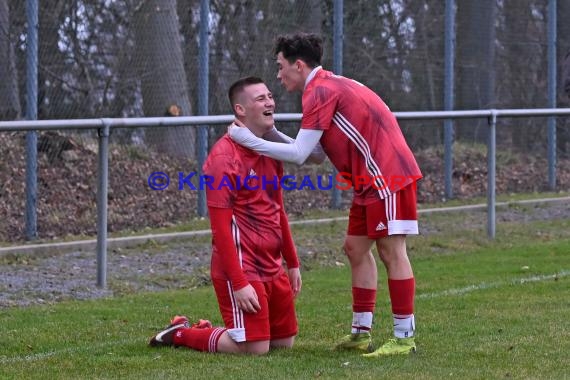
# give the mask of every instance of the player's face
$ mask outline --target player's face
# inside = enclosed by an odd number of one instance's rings
[[[275,108],[275,103],[271,92],[264,83],[250,85],[244,88],[243,97],[243,123],[247,126],[255,133],[257,132],[262,134],[272,129],[274,122],[273,116]]]
[[[288,92],[297,91],[303,91],[304,87],[304,80],[301,69],[300,64],[298,61],[291,63],[283,56],[282,52],[277,53],[277,62],[278,70],[277,77]]]

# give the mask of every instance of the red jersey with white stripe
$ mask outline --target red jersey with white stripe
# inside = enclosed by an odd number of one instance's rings
[[[324,130],[320,142],[328,157],[339,172],[348,174],[354,186],[354,202],[358,204],[367,204],[379,198],[383,199],[411,183],[420,179],[422,175],[414,156],[407,144],[394,115],[377,94],[357,81],[336,75],[321,68],[307,85],[304,91],[302,99],[303,114],[301,128],[317,130]],[[368,179],[367,183],[357,186],[355,178]]]
[[[290,268],[299,267],[296,252],[291,238],[287,220],[284,212],[280,183],[283,173],[283,167],[280,162],[259,154],[232,141],[226,134],[213,147],[203,167],[208,207],[213,208],[231,209],[232,215],[226,221],[211,220],[213,235],[213,248],[211,264],[211,278],[232,280],[235,291],[244,286],[244,274],[248,281],[268,281],[283,273],[282,254]],[[215,228],[223,229],[231,228],[232,242],[216,240]],[[284,228],[288,229],[283,233]]]

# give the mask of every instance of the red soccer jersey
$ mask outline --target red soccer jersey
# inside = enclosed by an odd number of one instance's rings
[[[302,101],[303,114],[301,128],[324,131],[320,143],[338,172],[349,174],[353,183],[356,203],[364,204],[373,199],[384,198],[422,177],[421,172],[411,151],[392,112],[376,93],[360,83],[325,70],[319,70],[307,86],[303,94]],[[356,187],[356,178],[368,179],[368,183]]]
[[[211,272],[212,278],[232,280],[235,291],[248,284],[243,281],[267,281],[282,273],[282,254],[291,269],[299,266],[286,215],[284,211],[280,182],[283,175],[283,167],[281,163],[268,157],[263,156],[237,144],[225,135],[213,146],[203,168],[208,207],[218,209],[230,209],[232,214],[227,220],[211,220],[213,235],[213,248],[211,264]],[[229,232],[231,228],[231,241],[217,240],[216,230],[225,230]]]

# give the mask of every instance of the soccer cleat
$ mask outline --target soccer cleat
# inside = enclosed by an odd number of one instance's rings
[[[151,338],[149,342],[149,346],[153,347],[168,346],[173,346],[173,338],[176,331],[181,328],[190,326],[188,318],[185,316],[175,316],[171,321],[170,325],[164,329]]]
[[[358,350],[363,351],[370,352],[372,348],[372,341],[371,336],[369,332],[363,333],[355,333],[344,336],[339,343],[335,347],[336,350]]]
[[[194,328],[199,329],[208,328],[212,328],[212,324],[209,320],[199,319],[199,321],[195,323],[190,326],[189,319],[185,316],[175,316],[171,321],[170,325],[160,332],[153,337],[151,339],[149,343],[150,347],[169,346],[174,346],[173,341],[174,335],[178,329],[183,328]]]
[[[199,321],[193,324],[192,324],[191,328],[203,329],[204,328],[211,328],[213,327],[211,322],[209,320],[199,319]]]
[[[387,355],[409,354],[411,352],[416,352],[416,345],[413,337],[408,338],[397,338],[391,339],[383,345],[373,352],[367,354],[363,354],[362,357],[372,358]]]

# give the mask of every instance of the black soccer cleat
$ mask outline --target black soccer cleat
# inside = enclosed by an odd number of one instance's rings
[[[185,316],[176,316],[171,320],[171,324],[163,330],[153,336],[149,342],[149,346],[153,347],[170,346],[174,346],[173,340],[175,332],[179,329],[185,327],[190,327],[188,318]]]

